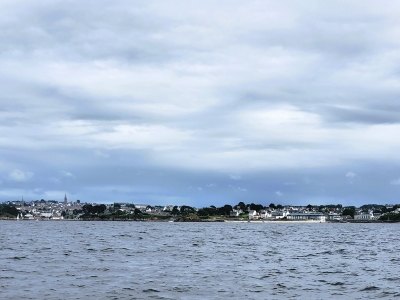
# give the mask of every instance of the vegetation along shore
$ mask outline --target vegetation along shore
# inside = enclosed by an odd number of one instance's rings
[[[227,204],[220,207],[213,206],[199,208],[183,205],[152,206],[147,204],[119,203],[105,204],[83,203],[79,200],[69,203],[65,194],[64,201],[60,202],[53,200],[35,200],[27,202],[23,200],[4,202],[0,204],[0,219],[7,220],[75,220],[83,221],[87,220],[106,221],[143,221],[184,222],[223,222],[227,221],[244,222],[351,222],[371,222],[375,223],[388,222],[400,222],[400,204],[392,205],[383,205],[373,204],[363,205],[359,207],[351,206],[344,207],[340,204],[295,206],[276,204],[271,203],[267,206],[252,203],[248,204],[241,202],[233,206]]]

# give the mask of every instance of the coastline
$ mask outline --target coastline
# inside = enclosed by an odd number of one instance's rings
[[[195,223],[252,223],[265,224],[270,223],[289,224],[293,223],[300,224],[313,224],[328,223],[343,224],[350,223],[355,224],[370,223],[375,224],[379,223],[380,224],[384,223],[385,224],[400,223],[400,221],[382,220],[358,220],[336,221],[322,221],[324,222],[313,220],[240,220],[218,219],[192,220],[154,220],[142,219],[144,220],[136,219],[115,219],[111,220],[89,219],[43,219],[39,220],[35,219],[30,219],[22,220],[7,218],[0,218],[0,221],[7,221],[40,222],[61,222],[65,221],[70,222],[85,222],[89,221],[96,222],[146,222],[177,223],[188,223],[186,222]]]

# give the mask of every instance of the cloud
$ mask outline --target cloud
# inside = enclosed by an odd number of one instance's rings
[[[199,192],[203,190],[203,188],[201,187],[195,187],[195,188],[191,186],[187,189],[192,190],[194,190],[199,191]]]
[[[9,173],[9,178],[11,181],[20,182],[24,182],[30,180],[34,175],[34,173],[29,171],[23,171],[16,169]]]
[[[339,2],[332,6],[322,1],[312,0],[307,7],[292,1],[247,1],[244,7],[240,1],[202,1],[193,6],[190,1],[176,0],[172,4],[159,1],[101,1],[96,7],[85,1],[22,1],[0,2],[0,88],[2,92],[0,99],[0,163],[1,175],[8,192],[21,188],[21,181],[26,190],[41,189],[52,192],[54,183],[65,185],[80,194],[79,198],[106,201],[116,196],[105,190],[99,191],[102,186],[117,186],[121,200],[144,199],[151,201],[188,201],[201,206],[206,201],[236,202],[262,198],[264,194],[273,194],[282,186],[296,185],[296,194],[285,193],[285,200],[295,203],[315,199],[369,202],[379,197],[385,204],[398,198],[396,193],[387,189],[388,179],[399,176],[390,166],[400,164],[399,144],[393,137],[400,131],[399,72],[396,62],[400,60],[399,26],[400,7],[393,2],[358,1],[349,5]],[[241,182],[246,180],[247,193],[227,193],[225,188],[234,180]],[[341,167],[363,170],[363,184],[349,185],[358,175]],[[204,187],[203,193],[190,193],[186,187],[191,185]],[[13,176],[4,170],[22,169],[27,170]]]
[[[393,180],[390,182],[392,185],[400,185],[400,178]]]
[[[61,175],[64,177],[69,178],[73,178],[74,176],[73,174],[67,171],[60,171]]]
[[[312,183],[312,181],[309,177],[305,177],[303,180],[306,185],[307,183],[307,185]]]
[[[59,183],[63,182],[65,183],[70,180],[76,179],[75,175],[74,175],[70,172],[62,170],[57,173],[60,175],[56,176],[52,176],[48,178],[49,181],[55,183]]]
[[[246,192],[249,191],[245,188],[233,186],[234,185],[229,185],[230,188],[235,192]]]
[[[281,195],[282,197],[283,193],[279,191],[276,191],[275,194],[280,197]]]
[[[345,176],[350,179],[352,179],[356,177],[357,176],[354,172],[348,171],[350,172],[347,172]]]
[[[60,182],[60,178],[55,177],[51,176],[53,177],[49,177],[48,180],[55,183],[59,183]]]
[[[104,158],[108,158],[109,156],[109,154],[103,152],[98,150],[95,151],[95,156],[101,157]]]
[[[209,184],[205,185],[209,188],[212,188],[218,186],[214,183],[210,183],[212,184]]]
[[[354,172],[350,171],[346,173],[346,178],[348,179],[348,183],[351,184],[353,184],[355,178],[356,180],[358,176]]]

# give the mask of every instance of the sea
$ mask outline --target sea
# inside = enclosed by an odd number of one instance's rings
[[[0,299],[380,299],[400,298],[400,243],[399,234],[400,224],[306,223],[283,222],[279,223],[233,223],[112,222],[66,221],[0,221]]]

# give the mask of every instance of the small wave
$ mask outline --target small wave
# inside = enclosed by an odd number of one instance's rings
[[[17,256],[13,256],[15,257],[11,257],[8,259],[19,260],[25,259],[28,257],[24,256],[19,257]]]
[[[181,293],[184,292],[190,292],[190,288],[180,287],[175,287],[174,286],[173,291]]]
[[[381,288],[374,286],[367,286],[369,287],[364,287],[366,288],[359,290],[362,291],[373,291],[378,290]]]
[[[340,282],[336,282],[334,283],[330,283],[331,285],[336,286],[341,286],[345,284],[346,283]]]
[[[320,274],[335,274],[346,273],[343,271],[322,271],[324,272],[320,272]]]
[[[342,254],[346,252],[346,249],[342,249],[344,248],[340,249],[339,249],[334,252],[337,253]]]
[[[385,278],[385,280],[392,281],[400,281],[400,277],[392,277],[388,278]]]
[[[106,248],[101,250],[103,252],[114,252],[116,251],[112,248]]]
[[[147,293],[154,292],[160,292],[160,291],[153,289],[148,289],[141,291]]]
[[[311,254],[301,255],[297,256],[297,258],[298,258],[313,257],[317,255],[313,254],[309,253]]]
[[[389,260],[392,261],[396,262],[400,261],[400,258],[393,258]]]

